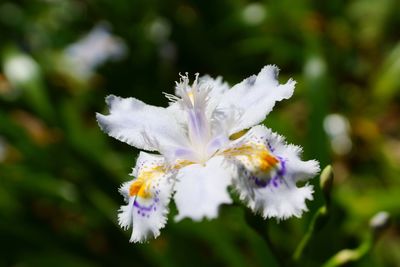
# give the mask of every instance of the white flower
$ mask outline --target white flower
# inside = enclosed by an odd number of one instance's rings
[[[72,72],[79,78],[86,80],[92,76],[96,68],[109,60],[117,60],[122,58],[127,52],[127,47],[122,39],[111,34],[108,25],[103,23],[98,23],[93,29],[80,39],[74,43],[70,44],[63,52],[68,67],[70,67]]]
[[[120,191],[125,198],[127,205],[121,207],[119,215],[119,224],[125,228],[133,227],[131,242],[141,242],[151,237],[156,237],[166,222],[169,201],[173,195],[178,211],[176,221],[187,217],[196,220],[216,218],[220,204],[232,202],[226,187],[233,185],[240,197],[254,212],[259,213],[265,218],[273,217],[284,219],[294,216],[299,217],[307,208],[305,203],[306,199],[312,199],[313,187],[307,184],[302,187],[295,185],[299,181],[304,181],[314,176],[319,170],[319,163],[313,160],[305,161],[300,160],[301,147],[286,144],[282,137],[260,124],[274,107],[276,101],[289,98],[293,93],[295,82],[291,80],[284,84],[279,84],[277,80],[278,69],[274,66],[266,66],[259,73],[244,80],[231,88],[219,78],[213,79],[207,76],[196,79],[191,86],[187,75],[181,77],[180,82],[176,84],[176,95],[166,95],[170,102],[169,107],[165,108],[148,105],[134,98],[120,98],[112,95],[105,98],[110,110],[110,115],[97,114],[97,119],[102,130],[111,136],[143,150],[160,152],[160,155],[141,152],[132,174],[135,178],[131,181],[123,184]]]

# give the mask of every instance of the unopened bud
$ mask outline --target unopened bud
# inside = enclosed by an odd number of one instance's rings
[[[333,184],[334,174],[331,165],[327,165],[323,170],[320,176],[320,186],[323,192],[327,204],[329,204],[330,200],[330,195],[332,190]]]
[[[369,224],[373,231],[375,238],[379,236],[382,232],[384,230],[390,225],[390,215],[389,213],[385,211],[381,211],[372,217]]]

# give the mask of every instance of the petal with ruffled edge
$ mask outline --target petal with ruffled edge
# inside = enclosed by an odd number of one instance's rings
[[[230,185],[233,174],[233,169],[230,163],[224,160],[223,157],[214,157],[204,164],[192,164],[181,169],[178,174],[175,189],[176,192],[174,198],[179,213],[175,218],[176,222],[186,217],[188,217],[196,221],[200,220],[204,217],[211,219],[218,217],[218,210],[220,205],[225,203],[228,204],[232,202],[229,194],[226,188]]]
[[[110,94],[106,99],[110,111],[109,115],[96,114],[97,120],[101,129],[109,135],[119,140],[127,143],[140,149],[151,151],[156,151],[165,150],[170,151],[182,147],[186,147],[188,144],[184,129],[177,121],[174,115],[168,110],[164,108],[148,105],[134,98],[121,98]]]
[[[248,207],[252,209],[256,213],[260,213],[265,218],[270,218],[274,217],[278,219],[286,219],[294,216],[300,218],[303,212],[307,211],[306,200],[313,200],[313,187],[310,185],[306,185],[302,187],[298,187],[291,181],[282,181],[278,183],[278,185],[269,184],[264,187],[253,184],[249,188],[249,183],[242,180],[237,180],[236,187],[240,195],[240,199],[246,203]]]
[[[121,206],[118,216],[118,220],[121,227],[125,229],[132,227],[132,234],[129,242],[143,242],[150,238],[156,238],[160,233],[160,229],[164,227],[167,220],[168,206],[172,192],[172,182],[170,178],[174,174],[167,171],[163,157],[142,152],[141,151],[136,166],[131,174],[137,177],[134,180],[124,183],[119,190],[124,197],[127,205]]]
[[[268,113],[272,110],[276,102],[281,100],[290,98],[294,91],[295,81],[291,79],[286,84],[279,84],[277,78],[279,70],[276,66],[268,65],[263,68],[258,75],[253,75],[232,87],[232,88],[224,93],[220,103],[217,108],[221,110],[230,110],[239,112],[239,118],[231,129],[230,134],[232,134],[251,127],[263,121]]]
[[[265,218],[275,217],[279,219],[286,219],[292,216],[300,217],[303,212],[308,210],[304,201],[312,199],[313,187],[307,184],[302,187],[297,187],[296,182],[300,181],[304,181],[316,175],[319,171],[319,166],[318,162],[313,160],[303,161],[300,158],[301,148],[296,146],[287,145],[283,137],[282,137],[263,126],[255,126],[243,136],[232,143],[226,150],[221,153],[226,155],[230,159],[235,161],[239,167],[239,177],[234,180],[234,185],[241,198],[254,212],[259,213]]]

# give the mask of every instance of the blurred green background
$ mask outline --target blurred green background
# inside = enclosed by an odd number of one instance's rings
[[[379,211],[388,211],[392,217],[391,223],[367,254],[346,266],[400,266],[400,2],[395,0],[271,1],[253,2],[241,0],[204,1],[94,0],[1,0],[0,8],[0,266],[235,266],[320,266],[341,249],[355,249],[372,236],[369,219]],[[127,180],[138,151],[128,145],[108,137],[100,131],[95,120],[95,112],[107,112],[104,100],[105,95],[133,96],[151,104],[166,106],[167,101],[160,92],[172,93],[179,72],[221,75],[232,85],[259,71],[266,63],[280,66],[282,83],[292,76],[298,82],[294,97],[277,105],[265,122],[267,126],[286,136],[289,141],[304,146],[304,159],[318,158],[323,166],[331,163],[335,173],[331,207],[328,215],[311,237],[300,260],[295,263],[290,259],[307,230],[314,215],[324,202],[317,177],[312,182],[316,187],[315,200],[308,203],[310,211],[301,218],[278,222],[274,220],[263,221],[249,214],[243,205],[223,206],[217,220],[194,223],[188,219],[178,223],[173,222],[173,206],[169,222],[159,238],[146,244],[129,244],[129,232],[122,231],[116,223],[117,209],[124,201],[117,191],[119,184]]]

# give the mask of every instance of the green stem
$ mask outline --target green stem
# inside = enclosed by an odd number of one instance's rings
[[[266,222],[259,216],[253,216],[255,215],[249,212],[246,212],[246,220],[248,225],[262,238],[269,248],[272,254],[274,255],[277,262],[279,266],[285,266],[283,257],[279,251],[275,246],[269,237],[268,233],[266,229]]]
[[[296,262],[300,261],[303,256],[308,245],[311,240],[313,235],[323,227],[327,221],[328,216],[331,203],[331,194],[333,183],[334,175],[332,167],[328,164],[321,173],[320,178],[320,187],[323,193],[326,204],[318,209],[314,215],[308,228],[306,233],[302,239],[297,247],[293,256],[293,260]]]
[[[388,228],[390,224],[390,217],[389,213],[383,211],[377,213],[370,221],[370,227],[371,231],[357,248],[353,249],[344,249],[340,251],[330,258],[322,267],[331,267],[342,266],[348,263],[356,261],[360,259],[366,255],[372,248],[374,244],[382,234],[384,230]]]
[[[342,266],[348,263],[356,261],[362,258],[363,257],[371,250],[373,241],[372,240],[371,236],[368,236],[360,245],[360,246],[355,249],[344,249],[340,251],[330,258],[323,266],[324,267],[331,267]]]
[[[315,232],[322,228],[326,221],[328,212],[326,206],[321,206],[315,214],[311,222],[305,235],[304,235],[302,239],[297,247],[293,256],[293,260],[297,262],[301,259],[311,239]]]

